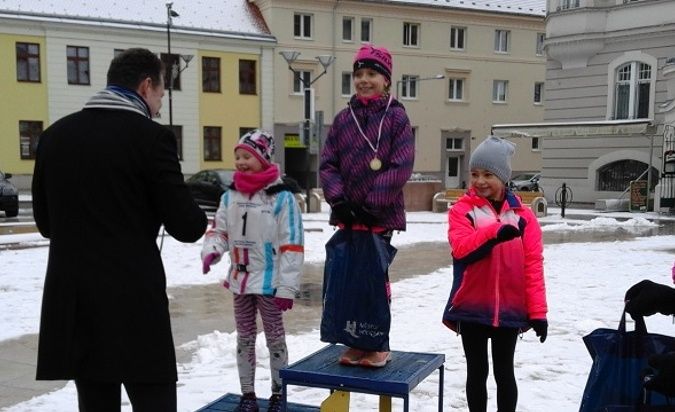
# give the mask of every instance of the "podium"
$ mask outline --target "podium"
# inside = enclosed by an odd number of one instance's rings
[[[439,374],[438,410],[443,411],[444,354],[391,351],[392,360],[383,368],[367,368],[359,366],[346,366],[339,363],[339,357],[347,348],[341,345],[328,345],[322,349],[288,366],[280,371],[283,386],[282,399],[283,404],[288,406],[287,411],[292,410],[287,402],[287,386],[291,385],[329,389],[332,393],[322,405],[321,411],[336,411],[345,412],[349,410],[349,393],[353,392],[380,395],[380,412],[391,411],[391,397],[403,398],[405,412],[409,412],[409,393],[423,380],[437,369]]]
[[[228,393],[220,398],[197,410],[196,412],[234,412],[238,406],[240,399],[240,395]],[[287,405],[286,412],[319,412],[320,408],[306,405],[292,403]],[[259,412],[267,412],[268,403],[267,399],[258,399]]]

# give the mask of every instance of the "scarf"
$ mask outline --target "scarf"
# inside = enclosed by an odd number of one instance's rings
[[[357,99],[360,101],[362,105],[366,106],[372,101],[379,99],[382,95],[383,94],[379,94],[375,95],[367,96],[362,96],[356,95]]]
[[[236,190],[243,193],[252,195],[267,186],[276,181],[280,175],[278,165],[273,164],[266,169],[256,173],[247,173],[236,171],[233,176],[234,185]]]
[[[111,85],[98,92],[90,98],[85,105],[83,109],[102,109],[125,110],[134,112],[142,115],[148,118],[152,118],[149,107],[143,98],[134,91],[117,86]]]

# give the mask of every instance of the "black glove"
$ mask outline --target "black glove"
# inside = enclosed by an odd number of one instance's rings
[[[529,321],[530,326],[533,328],[541,343],[545,341],[547,337],[548,324],[546,319],[534,319]]]
[[[675,289],[664,285],[658,284],[649,280],[644,280],[629,288],[625,295],[625,309],[630,315],[649,316],[659,312],[665,315],[675,314]]]
[[[675,352],[670,352],[665,354],[660,354],[651,356],[648,361],[649,365],[653,368],[656,373],[651,379],[646,382],[644,386],[648,389],[658,392],[670,397],[675,396]]]
[[[350,226],[354,223],[356,219],[356,214],[353,205],[348,202],[342,200],[337,202],[331,206],[332,214],[338,221],[346,226]]]
[[[355,207],[356,221],[359,222],[368,227],[373,227],[375,223],[376,219],[374,215],[365,210],[365,208],[361,207]]]
[[[521,236],[520,230],[516,227],[512,225],[508,224],[503,224],[500,228],[497,233],[496,239],[500,242],[508,241]]]

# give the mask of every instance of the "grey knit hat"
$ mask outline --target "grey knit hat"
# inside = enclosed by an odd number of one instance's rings
[[[511,164],[511,158],[515,151],[515,144],[507,140],[491,135],[486,138],[483,142],[478,145],[471,155],[469,162],[470,169],[477,168],[488,170],[497,176],[504,184],[510,180],[512,171]]]

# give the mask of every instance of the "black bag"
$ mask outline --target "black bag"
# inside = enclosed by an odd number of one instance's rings
[[[380,236],[369,231],[351,230],[338,230],[326,244],[326,259],[324,271],[323,300],[323,310],[321,324],[321,341],[332,343],[341,343],[350,347],[371,351],[380,351],[389,350],[388,344],[391,316],[385,285],[387,278],[387,271],[397,250]]]
[[[664,410],[660,408],[644,407],[643,376],[648,367],[648,358],[652,355],[675,351],[675,338],[668,336],[648,333],[643,317],[637,318],[635,322],[635,331],[626,332],[625,315],[625,310],[622,315],[618,330],[603,328],[597,329],[583,338],[585,344],[593,360],[592,365],[581,402],[580,412],[635,411]],[[668,399],[660,394],[651,392],[650,405],[667,405]]]

